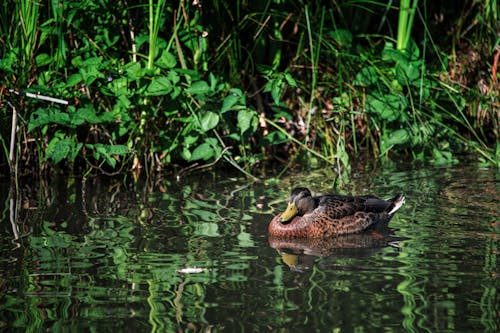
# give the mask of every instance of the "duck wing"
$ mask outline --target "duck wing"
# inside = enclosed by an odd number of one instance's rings
[[[317,207],[318,213],[320,212],[325,214],[334,219],[339,219],[348,216],[353,215],[358,212],[373,213],[386,213],[392,215],[404,202],[404,196],[398,195],[393,198],[388,200],[384,200],[371,196],[350,196],[328,195],[319,197],[315,198],[317,202]]]

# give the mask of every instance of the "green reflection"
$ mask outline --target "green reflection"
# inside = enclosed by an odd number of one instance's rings
[[[324,244],[309,240],[275,243],[267,236],[267,224],[275,213],[282,210],[291,186],[305,184],[319,192],[333,192],[333,184],[327,176],[332,171],[309,172],[267,183],[249,185],[244,179],[218,179],[209,181],[203,176],[181,183],[162,179],[157,185],[90,180],[85,184],[76,180],[47,187],[42,193],[32,190],[13,202],[18,218],[14,223],[19,237],[15,237],[9,214],[2,214],[0,282],[0,324],[23,331],[194,331],[276,331],[393,332],[498,331],[498,264],[498,191],[495,171],[455,166],[444,169],[360,170],[337,192],[385,196],[395,192],[404,192],[408,202],[390,224],[390,241],[363,235],[336,239]],[[11,200],[3,196],[4,212],[10,212]]]

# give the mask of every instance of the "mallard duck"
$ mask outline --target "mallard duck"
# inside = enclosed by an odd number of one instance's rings
[[[283,237],[310,238],[328,237],[345,234],[360,232],[379,223],[387,223],[393,215],[405,202],[405,198],[400,194],[388,200],[384,200],[371,196],[352,196],[328,195],[313,197],[307,188],[300,187],[292,190],[286,210],[273,218],[268,229],[271,236]]]

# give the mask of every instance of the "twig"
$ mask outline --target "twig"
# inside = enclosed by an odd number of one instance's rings
[[[53,102],[61,104],[68,105],[68,101],[43,95],[26,92],[21,92],[11,89],[9,89],[9,92],[14,94],[17,95],[24,95],[28,97],[42,100],[46,101]]]

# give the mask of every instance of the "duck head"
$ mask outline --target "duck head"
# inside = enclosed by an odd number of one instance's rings
[[[288,204],[288,205],[285,211],[281,216],[279,220],[282,224],[286,224],[292,220],[296,216],[302,216],[307,213],[313,211],[315,208],[315,202],[308,188],[296,188],[292,190]]]

